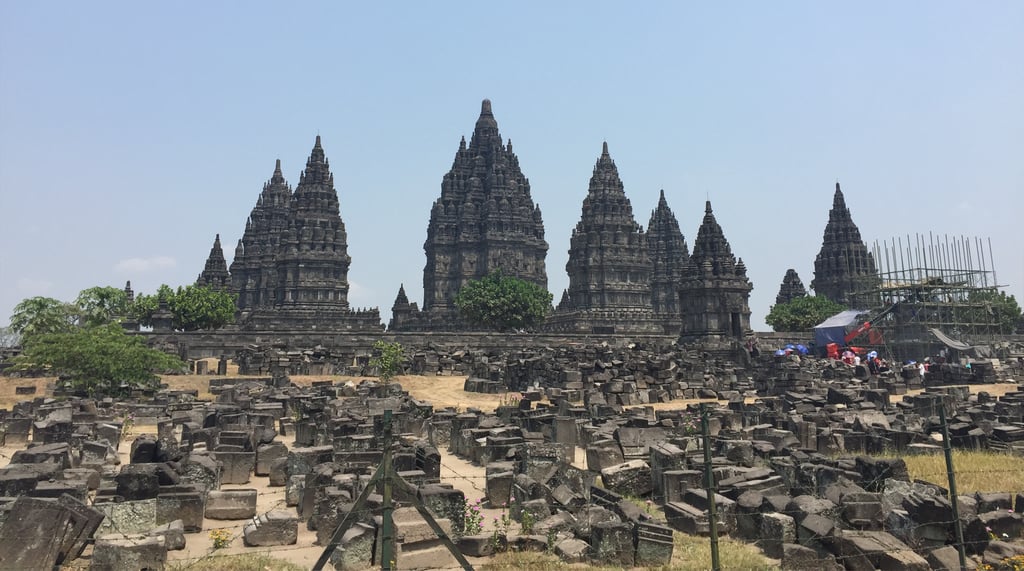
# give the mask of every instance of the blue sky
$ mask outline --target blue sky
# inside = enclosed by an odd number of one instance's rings
[[[1024,243],[1018,233],[1024,211],[1024,4],[1017,2],[818,2],[648,3],[635,6],[609,2],[429,3],[158,3],[0,2],[0,315],[2,325],[20,299],[40,294],[69,300],[87,286],[132,283],[136,291],[152,293],[159,284],[182,285],[194,281],[218,232],[229,260],[250,211],[279,157],[293,187],[318,133],[330,160],[349,237],[351,305],[389,310],[401,282],[412,300],[422,302],[423,245],[430,209],[463,135],[470,135],[483,98],[490,98],[503,136],[511,139],[545,218],[549,286],[557,299],[566,285],[567,248],[602,141],[608,141],[639,223],[645,226],[662,188],[691,246],[707,199],[752,280],[753,325],[759,330],[788,267],[809,285],[837,179],[867,242],[927,232],[992,239],[998,281],[1024,299]]]

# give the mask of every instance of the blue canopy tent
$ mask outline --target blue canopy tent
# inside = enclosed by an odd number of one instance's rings
[[[858,317],[862,316],[869,312],[865,310],[846,310],[830,317],[821,323],[814,327],[814,337],[816,346],[823,348],[830,343],[835,343],[841,346],[845,345],[845,335],[859,326],[861,321]]]

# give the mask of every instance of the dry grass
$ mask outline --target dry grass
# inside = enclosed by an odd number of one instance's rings
[[[1013,494],[1024,491],[1024,457],[998,452],[953,450],[953,461],[958,494],[972,494],[976,492],[1009,492]],[[919,479],[934,483],[943,487],[948,487],[947,475],[944,454],[936,454],[903,456],[911,479]]]
[[[507,571],[525,569],[532,571],[549,571],[557,569],[621,569],[621,567],[611,567],[592,564],[566,564],[553,554],[529,552],[505,552],[497,555],[479,567],[482,571]],[[692,536],[676,532],[674,536],[674,549],[670,565],[651,567],[635,567],[634,570],[659,571],[704,571],[711,568],[711,555],[710,540],[705,537]],[[719,537],[719,549],[721,568],[733,571],[775,571],[779,569],[778,561],[765,557],[755,546],[725,537]]]
[[[759,571],[774,571],[779,569],[778,561],[768,558],[756,546],[726,537],[719,537],[719,551],[721,568],[726,570]],[[674,550],[671,565],[659,568],[660,571],[703,571],[711,568],[711,554],[710,539],[675,532],[674,537]]]
[[[513,570],[548,571],[556,569],[566,569],[575,567],[584,568],[580,566],[571,566],[560,560],[555,554],[524,551],[519,552],[510,551],[504,553],[500,553],[477,567],[482,571],[509,571]]]
[[[305,567],[279,559],[273,558],[267,553],[256,553],[252,554],[232,555],[215,555],[192,562],[170,562],[167,567],[171,571],[304,571]]]

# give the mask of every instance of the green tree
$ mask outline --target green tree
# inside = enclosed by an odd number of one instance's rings
[[[233,322],[236,309],[236,295],[224,291],[202,286],[189,285],[177,289],[173,298],[169,303],[169,308],[174,316],[174,323],[175,329],[189,331],[202,329],[207,330],[218,329],[229,323]]]
[[[543,322],[551,306],[552,294],[537,284],[511,276],[506,276],[499,269],[480,279],[469,282],[459,290],[454,301],[462,316],[471,324],[504,331],[511,329],[530,328]]]
[[[125,388],[152,387],[160,380],[155,371],[179,370],[185,365],[175,356],[147,347],[141,337],[129,335],[115,322],[97,326],[76,328],[69,331],[36,334],[25,340],[23,353],[13,359],[15,371],[32,371],[45,370],[68,379],[73,387],[86,390],[93,394],[118,394]]]
[[[136,295],[134,302],[129,306],[129,312],[133,319],[137,321],[143,326],[148,327],[152,327],[152,316],[158,310],[161,297],[169,302],[174,296],[174,290],[165,283],[159,286],[156,294],[149,295],[143,294]]]
[[[402,344],[395,342],[387,342],[383,340],[378,340],[374,345],[374,357],[369,361],[370,366],[377,369],[378,375],[382,382],[386,384],[390,382],[396,374],[401,373],[404,356]]]
[[[76,307],[72,305],[53,298],[37,296],[25,299],[15,306],[11,319],[10,327],[13,331],[21,336],[23,340],[39,334],[64,332],[71,331],[78,322],[78,313]]]
[[[202,286],[190,285],[172,290],[169,286],[161,285],[156,295],[141,295],[137,297],[130,310],[132,315],[142,326],[152,326],[152,315],[157,311],[161,297],[165,300],[172,315],[172,325],[174,329],[186,331],[217,329],[233,321],[236,309],[236,295],[223,291]]]
[[[127,296],[123,289],[108,287],[93,287],[81,291],[75,301],[80,318],[80,324],[88,326],[94,326],[106,324],[127,316],[129,305]]]
[[[829,317],[847,309],[846,307],[823,296],[803,296],[782,304],[777,304],[772,307],[765,320],[776,331],[792,332],[809,330]]]
[[[1007,295],[1004,291],[990,290],[971,291],[967,301],[977,306],[971,308],[967,317],[970,321],[978,323],[991,323],[996,326],[1001,333],[1013,333],[1022,319],[1022,309],[1013,295]]]

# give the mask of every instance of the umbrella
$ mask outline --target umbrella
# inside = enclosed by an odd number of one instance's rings
[[[796,345],[796,350],[802,354],[806,355],[809,351],[807,347],[801,344],[797,344],[799,345]]]
[[[774,354],[777,356],[782,356],[786,355],[786,351],[781,349],[779,350],[777,350]]]

